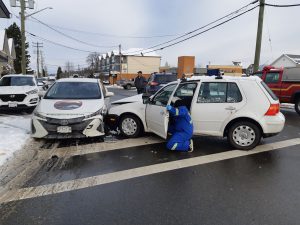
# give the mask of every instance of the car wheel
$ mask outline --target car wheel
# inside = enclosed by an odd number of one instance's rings
[[[130,115],[126,115],[122,117],[119,123],[119,128],[122,134],[126,137],[131,138],[135,138],[139,136],[141,132],[142,128],[141,122],[140,121],[136,116]]]
[[[123,86],[123,87],[126,91],[127,87],[127,86]]]
[[[126,87],[126,89],[130,90],[131,89],[131,85],[129,84],[127,84]]]
[[[228,136],[228,140],[231,145],[235,148],[241,150],[250,150],[256,147],[260,141],[262,136],[261,131],[257,125],[253,123],[245,121],[239,121],[241,122],[234,123],[229,129]]]
[[[298,97],[295,102],[295,108],[296,112],[300,115],[300,97]]]

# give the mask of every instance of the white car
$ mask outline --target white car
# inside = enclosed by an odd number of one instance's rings
[[[184,82],[173,82],[166,85],[148,99],[142,99],[142,95],[139,95],[113,102],[109,112],[108,120],[111,126],[114,124],[119,128],[122,134],[128,137],[137,137],[142,131],[155,133],[166,140],[169,120],[169,114],[166,109],[166,105],[171,104],[172,97],[179,97],[185,104],[190,111],[193,122],[195,135],[208,135],[222,137],[227,137],[231,145],[237,149],[248,150],[254,148],[260,141],[262,137],[267,137],[275,135],[282,131],[285,123],[285,118],[281,112],[278,99],[274,94],[260,78],[256,77],[243,78],[227,77],[196,77],[195,80],[191,80]]]
[[[6,75],[1,78],[0,83],[0,109],[23,109],[29,112],[32,112],[39,102],[38,89],[37,83],[35,77],[30,75]]]
[[[68,78],[58,80],[51,86],[34,112],[32,120],[32,137],[37,138],[45,138],[49,139],[64,138],[80,138],[102,136],[104,135],[104,125],[103,118],[107,111],[109,101],[108,97],[113,96],[113,92],[108,92],[104,86],[96,79],[84,79]]]

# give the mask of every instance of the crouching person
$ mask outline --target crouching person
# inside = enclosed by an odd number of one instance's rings
[[[173,106],[169,105],[165,108],[169,111],[170,115],[170,121],[171,121],[169,125],[168,132],[171,136],[167,143],[167,148],[170,150],[177,151],[181,151],[192,152],[193,150],[193,142],[192,138],[193,134],[193,125],[191,117],[189,112],[186,106],[183,105],[181,100],[175,97],[172,100]]]

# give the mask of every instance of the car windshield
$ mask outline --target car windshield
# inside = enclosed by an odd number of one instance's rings
[[[86,82],[58,82],[51,86],[51,87],[45,96],[44,99],[101,99],[101,92],[98,83]]]
[[[176,81],[177,78],[176,75],[172,75],[160,74],[156,74],[156,75],[154,79],[155,82],[160,83],[168,83],[174,81]]]
[[[3,77],[0,81],[0,86],[35,86],[34,82],[32,77],[24,77],[26,76],[21,77],[17,76],[19,77]]]

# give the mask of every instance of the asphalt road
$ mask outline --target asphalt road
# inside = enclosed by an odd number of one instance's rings
[[[300,218],[299,210],[300,206],[300,175],[299,171],[300,163],[300,117],[292,110],[282,110],[287,120],[285,130],[277,136],[262,141],[261,145],[254,154],[250,152],[234,151],[227,143],[225,139],[208,137],[199,137],[195,139],[195,151],[191,153],[176,153],[166,151],[164,142],[155,136],[149,135],[139,140],[115,140],[108,144],[109,149],[103,150],[104,143],[100,141],[95,146],[82,144],[74,146],[68,150],[63,144],[57,151],[58,160],[49,167],[46,161],[36,173],[31,176],[18,191],[12,192],[11,197],[0,205],[0,225],[7,225],[22,224],[26,225],[41,224],[69,225],[130,224],[181,224],[254,224],[287,225],[299,224]],[[136,92],[119,89],[115,91],[115,99],[131,95]],[[63,150],[67,151],[64,156]]]

